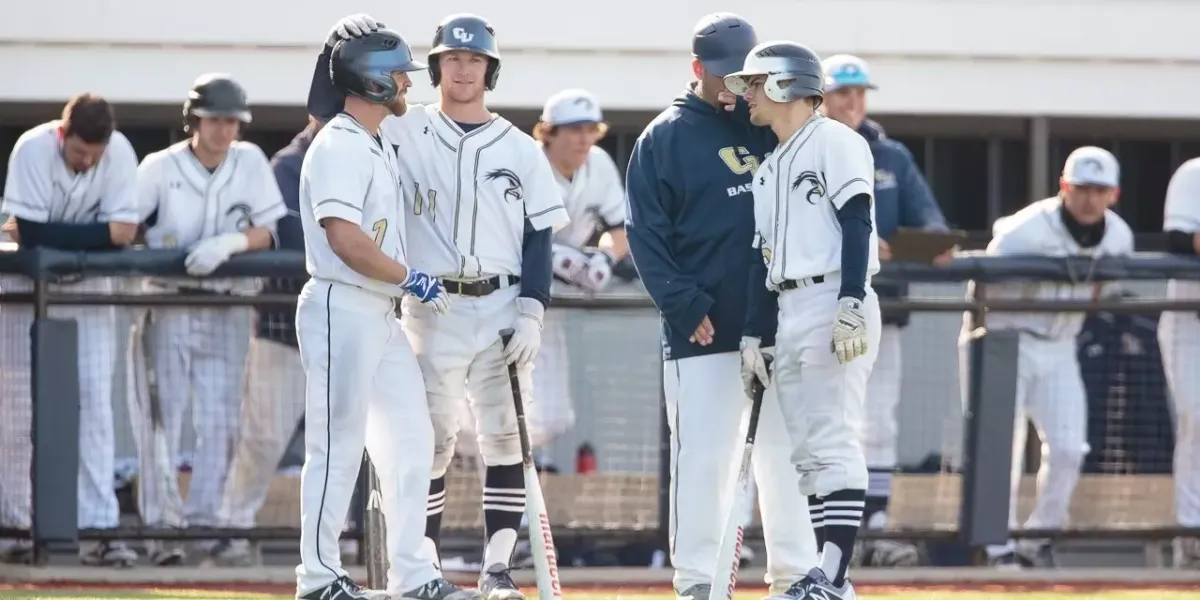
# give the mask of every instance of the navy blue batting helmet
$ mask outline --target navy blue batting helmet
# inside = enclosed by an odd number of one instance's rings
[[[756,32],[748,21],[732,13],[715,13],[702,18],[695,27],[692,44],[692,53],[695,58],[699,59],[707,71],[718,77],[723,77],[742,68],[747,55],[758,43]]]
[[[441,76],[438,55],[451,50],[465,50],[486,56],[489,62],[484,81],[488,90],[493,90],[498,80],[500,65],[500,55],[494,29],[484,18],[471,14],[455,14],[444,19],[435,32],[428,59],[432,85],[436,87],[440,84]]]
[[[388,29],[381,29],[360,37],[339,41],[332,50],[329,63],[330,75],[334,87],[345,95],[354,95],[376,104],[387,104],[394,100],[400,90],[392,76],[395,72],[409,72],[425,69],[426,65],[414,60],[410,46],[399,33]]]

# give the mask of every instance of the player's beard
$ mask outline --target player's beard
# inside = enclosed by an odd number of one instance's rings
[[[403,116],[408,111],[408,105],[404,96],[399,96],[389,104],[388,108],[391,114],[398,117]]]

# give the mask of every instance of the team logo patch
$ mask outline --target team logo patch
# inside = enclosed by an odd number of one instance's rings
[[[506,186],[503,192],[503,196],[506,201],[513,202],[521,201],[523,198],[523,187],[519,177],[510,169],[502,168],[493,170],[487,173],[485,177],[486,181],[499,181]]]
[[[875,185],[877,190],[884,190],[894,188],[897,186],[897,181],[894,173],[890,171],[882,169],[877,169],[875,172]]]
[[[240,232],[246,230],[250,225],[250,219],[251,209],[249,205],[245,203],[238,203],[230,207],[225,213],[227,220],[231,220],[235,230]]]
[[[792,191],[797,191],[802,185],[806,184],[811,185],[805,195],[805,199],[811,204],[816,205],[816,199],[825,197],[827,189],[823,174],[819,174],[813,171],[804,171],[794,179],[790,187]]]
[[[747,150],[747,148],[739,146],[735,147],[723,147],[718,151],[718,155],[727,167],[736,175],[742,175],[748,173],[752,174],[757,170],[759,163],[757,157]]]

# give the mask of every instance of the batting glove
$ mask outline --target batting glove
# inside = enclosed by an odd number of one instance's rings
[[[850,297],[839,298],[839,307],[833,329],[833,338],[831,344],[831,350],[837,357],[839,363],[845,364],[867,353],[867,336],[866,321],[861,301]]]
[[[185,261],[185,267],[188,274],[194,276],[205,276],[211,274],[234,254],[246,251],[250,242],[244,233],[229,233],[218,235],[201,240],[191,247]]]
[[[370,15],[360,13],[345,17],[336,23],[329,33],[326,44],[331,48],[339,41],[361,37],[385,27],[382,23],[377,22]]]
[[[522,367],[532,362],[540,347],[542,326],[545,308],[539,301],[531,298],[519,297],[517,301],[518,316],[513,324],[514,334],[504,349],[504,357],[507,364],[516,363]]]
[[[437,278],[409,267],[405,280],[399,285],[418,299],[421,303],[430,305],[436,314],[445,314],[449,306],[449,297],[442,284]]]
[[[589,291],[596,292],[602,291],[612,280],[613,257],[605,251],[598,251],[590,256],[585,270],[580,279],[580,285]]]
[[[761,339],[757,337],[744,336],[741,341],[741,376],[747,398],[753,398],[753,389],[756,381],[765,388],[769,383],[769,374],[767,368],[764,350],[761,346]]]
[[[564,244],[553,244],[552,249],[552,269],[555,276],[567,282],[576,283],[587,268],[589,260],[587,255],[578,249]]]

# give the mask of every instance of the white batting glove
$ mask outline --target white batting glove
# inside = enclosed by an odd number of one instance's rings
[[[579,280],[579,286],[593,292],[600,292],[612,281],[612,269],[613,259],[607,252],[599,251],[589,257],[586,267]]]
[[[331,30],[326,43],[328,47],[333,47],[338,41],[361,37],[385,27],[382,23],[377,22],[370,16],[364,13],[360,13],[347,16],[338,21]]]
[[[756,337],[744,336],[741,341],[741,376],[747,398],[753,398],[753,389],[756,381],[765,388],[769,385],[769,374],[767,369],[764,349],[761,346],[761,339]]]
[[[504,349],[505,363],[516,363],[520,366],[525,366],[533,361],[541,345],[541,333],[545,307],[538,301],[531,298],[520,297],[516,299],[518,315],[512,326],[514,333],[508,344]]]
[[[867,352],[867,334],[866,321],[861,301],[850,297],[839,298],[839,307],[833,329],[831,349],[841,364],[848,363]]]
[[[249,241],[247,236],[242,233],[228,233],[218,235],[201,240],[191,247],[185,261],[185,267],[188,274],[194,276],[202,276],[209,275],[234,254],[243,252],[247,250]]]
[[[589,260],[588,256],[578,249],[567,245],[555,244],[552,247],[552,268],[554,275],[568,282],[577,283],[587,267]]]

